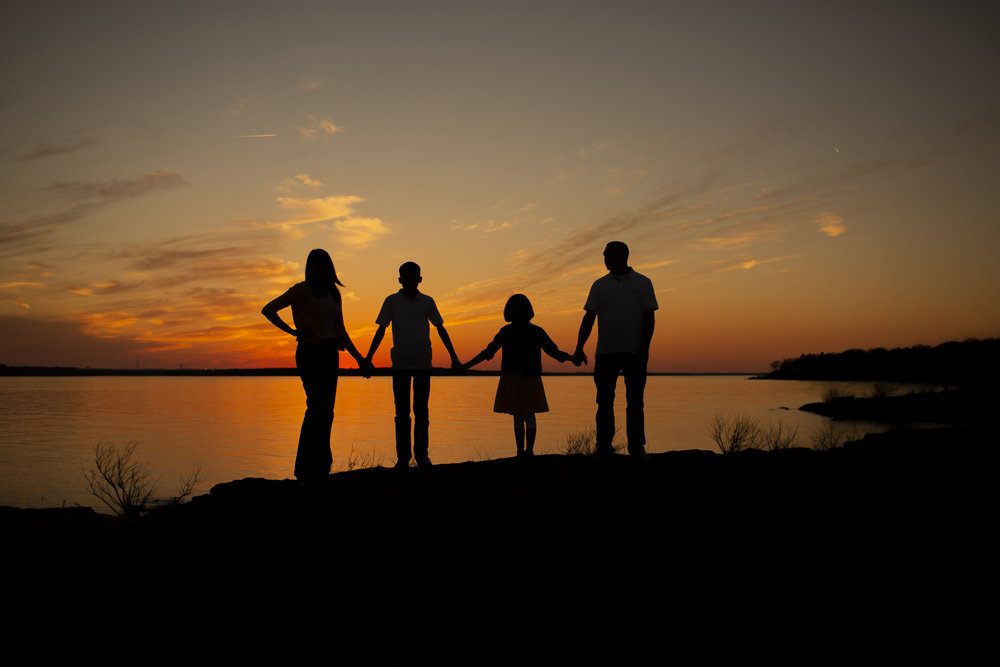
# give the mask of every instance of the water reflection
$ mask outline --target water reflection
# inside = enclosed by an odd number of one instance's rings
[[[160,474],[161,496],[169,495],[177,481],[202,462],[202,493],[217,483],[245,477],[291,478],[303,398],[298,378],[100,377],[54,378],[3,378],[0,386],[0,504],[19,506],[98,505],[85,491],[81,467],[91,465],[96,442],[139,442],[138,455]],[[696,448],[715,449],[708,430],[714,415],[743,413],[765,421],[778,419],[798,430],[798,440],[804,446],[825,421],[822,417],[797,411],[799,405],[821,399],[829,382],[748,381],[742,376],[657,376],[649,378],[646,395],[646,424],[649,452]],[[497,379],[490,377],[437,377],[430,394],[430,450],[433,461],[443,463],[513,456],[508,417],[491,412]],[[393,404],[390,378],[340,378],[346,389],[338,395],[332,442],[335,470],[346,468],[351,457],[391,464],[394,460]],[[590,376],[545,378],[550,411],[539,416],[538,454],[561,452],[567,434],[591,427],[594,420],[594,385]],[[870,384],[843,383],[844,392],[868,393]]]

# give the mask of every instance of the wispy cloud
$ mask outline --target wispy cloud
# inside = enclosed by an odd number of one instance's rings
[[[350,245],[363,246],[389,233],[389,230],[379,218],[347,217],[334,222],[334,229],[343,234],[341,241]]]
[[[535,202],[513,204],[505,198],[480,212],[463,219],[454,219],[449,221],[449,230],[460,232],[474,232],[483,235],[526,225],[540,224],[550,221],[554,218],[539,219],[539,204]]]
[[[78,138],[56,139],[44,139],[37,142],[35,146],[21,154],[18,159],[24,161],[38,159],[75,152],[87,148],[96,144],[96,139],[89,137],[76,137]]]
[[[168,268],[179,265],[188,265],[192,263],[210,262],[242,254],[242,249],[230,246],[210,247],[191,247],[191,244],[186,243],[187,239],[177,239],[164,241],[155,245],[138,248],[127,248],[116,251],[113,255],[120,257],[135,257],[134,261],[130,263],[129,268],[138,271],[153,271]]]
[[[186,182],[180,174],[170,170],[165,169],[131,178],[122,178],[103,181],[59,181],[43,191],[56,195],[56,210],[35,215],[26,220],[15,222],[0,222],[0,245],[14,248],[7,255],[17,253],[17,248],[37,237],[51,233],[61,226],[81,220],[118,201],[135,198],[156,192],[166,191],[186,186]]]
[[[658,268],[671,265],[676,263],[681,260],[673,259],[664,260],[655,262],[636,265],[634,268],[643,271],[647,271]]]
[[[237,96],[233,103],[233,105],[230,110],[230,114],[233,116],[241,116],[249,104],[250,100],[241,96]]]
[[[0,289],[7,289],[15,287],[28,286],[35,286],[35,287],[44,285],[44,283],[27,281],[11,281],[4,283],[0,283]]]
[[[699,239],[696,243],[690,245],[691,248],[702,248],[706,247],[715,248],[732,248],[745,247],[752,244],[758,238],[758,232],[751,231],[736,235],[730,236],[712,237]]]
[[[311,190],[315,190],[321,188],[323,184],[319,181],[313,178],[308,174],[305,173],[284,179],[278,186],[279,191],[287,193],[294,193],[298,191]]]
[[[298,182],[310,188],[318,188],[322,186],[322,184],[320,181],[313,179],[307,174],[298,174],[293,178]]]
[[[278,220],[264,222],[248,220],[241,221],[253,229],[277,229],[290,238],[300,238],[309,232],[304,227],[321,223],[331,223],[329,228],[341,234],[341,241],[347,245],[364,246],[381,237],[389,234],[390,230],[380,218],[355,215],[357,205],[366,200],[356,195],[307,196],[324,187],[322,183],[305,172],[285,179],[276,187],[283,194],[277,197],[277,202],[289,215]]]
[[[135,354],[142,349],[141,343],[129,340],[109,340],[87,333],[81,323],[65,319],[46,319],[0,315],[0,347],[4,355],[3,363],[25,365],[53,365],[74,366],[87,364],[100,367],[125,367],[134,362]]]
[[[112,294],[133,289],[138,287],[142,284],[138,282],[128,283],[117,280],[110,280],[110,281],[94,283],[86,285],[75,285],[67,287],[67,291],[84,296],[93,296],[107,294]]]
[[[354,212],[354,204],[365,201],[362,197],[350,195],[335,195],[327,197],[306,199],[291,197],[278,197],[279,204],[285,209],[292,212],[293,216],[276,224],[304,224],[332,220],[349,216]]]
[[[237,139],[238,138],[268,138],[280,136],[276,133],[263,133],[261,134],[252,134],[238,135]]]
[[[325,79],[321,77],[310,75],[306,75],[299,78],[299,90],[306,92],[314,92],[322,89],[325,84]]]
[[[306,123],[295,127],[300,137],[305,140],[314,140],[330,136],[343,130],[332,122],[331,118],[320,118],[308,113]]]
[[[820,231],[830,237],[836,237],[846,232],[847,227],[844,223],[843,218],[831,213],[824,213],[817,218],[815,222]]]
[[[149,193],[174,189],[188,185],[180,174],[167,168],[154,172],[143,174],[134,178],[122,178],[105,181],[89,182],[78,181],[58,182],[48,188],[48,190],[75,200],[83,200],[104,203],[141,196]]]
[[[298,264],[268,257],[274,242],[265,237],[244,239],[232,236],[223,237],[185,238],[165,240],[158,243],[119,249],[110,254],[109,259],[127,259],[126,271],[137,272],[148,287],[162,289],[191,283],[218,280],[239,284],[249,282],[282,283],[290,281],[298,268]]]
[[[27,260],[21,259],[22,269],[17,275],[22,278],[28,279],[37,278],[47,278],[53,275],[51,266],[42,262],[35,260]]]
[[[778,196],[787,193],[789,187],[785,186],[770,186],[762,189],[754,195],[755,199],[764,199]]]

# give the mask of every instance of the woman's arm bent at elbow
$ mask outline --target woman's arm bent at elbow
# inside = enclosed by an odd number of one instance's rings
[[[278,297],[267,304],[262,308],[261,312],[267,320],[271,322],[277,328],[293,336],[298,336],[297,331],[284,322],[278,314],[279,310],[287,305],[282,303],[282,299],[284,295]]]

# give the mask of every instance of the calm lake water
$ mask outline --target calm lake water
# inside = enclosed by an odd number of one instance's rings
[[[87,492],[82,470],[92,468],[95,443],[138,443],[138,455],[160,478],[158,497],[171,497],[179,481],[201,464],[201,479],[196,493],[205,493],[216,483],[247,477],[291,478],[299,427],[304,409],[304,395],[298,378],[110,377],[0,377],[0,506],[45,507],[77,504],[107,510]],[[806,446],[825,418],[796,410],[800,405],[820,399],[831,382],[749,381],[745,376],[655,376],[648,379],[646,394],[647,449],[652,452],[698,448],[716,450],[708,429],[714,416],[741,413],[798,428],[798,443]],[[514,455],[511,417],[491,412],[497,377],[433,377],[430,400],[430,454],[436,463],[491,459]],[[333,431],[334,470],[346,470],[351,456],[389,467],[395,462],[391,379],[348,377],[340,380]],[[556,376],[543,379],[551,412],[538,415],[537,453],[558,453],[564,448],[567,435],[592,426],[595,410],[593,381],[587,376]],[[837,383],[843,390],[866,394],[870,387],[863,383]],[[619,381],[617,422],[624,425],[624,388]]]

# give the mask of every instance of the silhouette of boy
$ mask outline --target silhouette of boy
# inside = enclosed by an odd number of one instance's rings
[[[432,465],[428,455],[429,425],[428,406],[432,352],[428,323],[433,324],[451,358],[453,369],[461,366],[434,300],[417,289],[422,280],[420,267],[414,262],[406,262],[399,267],[400,290],[386,298],[376,319],[378,328],[373,338],[366,358],[370,363],[382,340],[387,326],[392,325],[393,345],[391,351],[393,396],[395,405],[395,433],[398,469],[407,467],[411,458],[410,443],[410,393],[412,384],[413,444],[413,456],[420,467]]]
[[[645,456],[644,414],[643,400],[650,344],[654,328],[654,312],[658,307],[651,281],[628,266],[628,247],[622,241],[609,242],[604,251],[604,260],[609,273],[593,283],[585,305],[585,314],[581,323],[576,350],[571,360],[576,364],[587,362],[583,347],[590,335],[596,318],[598,326],[598,340],[594,358],[594,379],[597,391],[596,447],[598,456],[614,454],[612,442],[615,431],[613,406],[618,375],[623,374],[626,392],[626,429],[629,454],[639,456]]]

